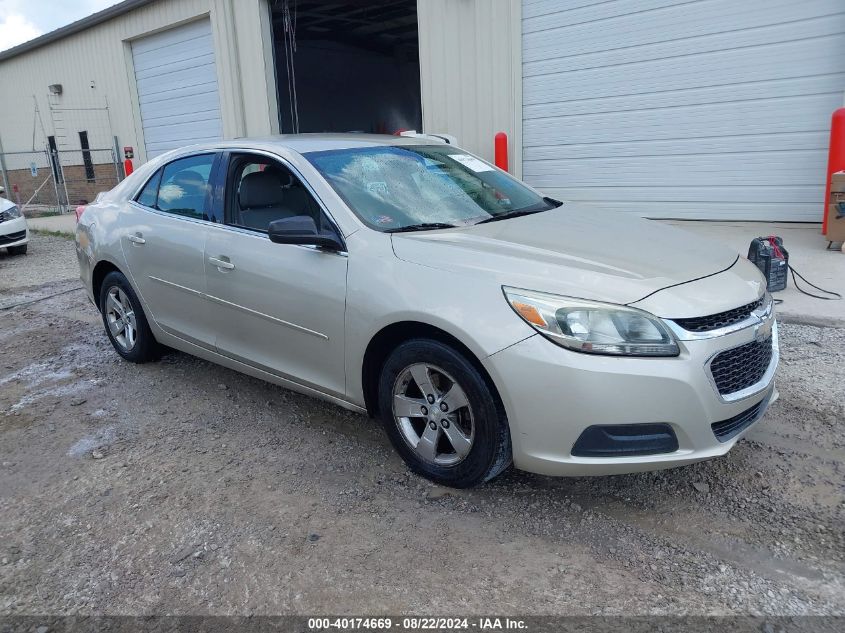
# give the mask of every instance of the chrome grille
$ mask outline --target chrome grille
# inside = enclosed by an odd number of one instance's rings
[[[732,394],[752,386],[762,380],[771,362],[773,354],[773,341],[771,336],[763,340],[751,342],[719,353],[713,359],[710,364],[710,370],[718,392],[723,396]]]
[[[730,326],[740,322],[749,317],[752,312],[760,308],[763,304],[765,297],[762,297],[756,301],[743,306],[726,311],[702,317],[672,319],[675,323],[684,329],[693,332],[706,332]]]

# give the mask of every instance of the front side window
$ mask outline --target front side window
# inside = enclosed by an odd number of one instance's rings
[[[386,146],[310,152],[305,155],[362,221],[376,230],[393,231],[418,227],[457,226],[473,224],[515,214],[539,212],[558,206],[557,202],[542,197],[512,177],[453,146]]]
[[[194,219],[208,219],[210,202],[210,179],[215,154],[204,154],[180,159],[167,164],[161,171],[160,183],[158,186],[155,204],[148,204],[141,199],[146,197],[148,187],[158,178],[153,178],[138,198],[138,202],[162,211]]]
[[[321,227],[322,212],[319,206],[300,180],[285,166],[274,160],[260,156],[246,154],[232,155],[229,169],[227,205],[227,224],[263,232],[268,232],[269,224],[275,220],[302,215],[307,215],[313,218],[317,227]]]

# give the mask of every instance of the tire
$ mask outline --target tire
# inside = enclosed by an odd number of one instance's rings
[[[28,244],[22,244],[24,245],[13,246],[8,248],[9,255],[26,255],[28,248]]]
[[[473,487],[491,479],[506,469],[512,461],[511,441],[507,419],[501,404],[482,374],[464,355],[444,343],[427,339],[416,339],[401,344],[390,354],[381,371],[378,388],[379,413],[383,426],[395,449],[414,472],[439,484],[457,488]],[[427,380],[429,387],[420,388]]]
[[[113,271],[106,276],[101,287],[99,306],[106,332],[116,352],[125,359],[134,363],[143,363],[156,360],[160,357],[160,348],[154,337],[137,296],[125,276],[121,272]],[[116,300],[116,304],[111,301],[112,297]],[[129,328],[125,327],[128,322]]]

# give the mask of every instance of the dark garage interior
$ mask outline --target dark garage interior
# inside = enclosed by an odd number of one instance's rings
[[[335,2],[322,0],[276,0],[271,4],[281,133],[314,132],[351,132],[392,133],[402,130],[421,129],[420,75],[416,0],[388,0],[381,2],[366,0],[346,0]]]

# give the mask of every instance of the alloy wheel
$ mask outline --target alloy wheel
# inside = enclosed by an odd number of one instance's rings
[[[124,351],[128,352],[132,350],[136,344],[138,332],[134,309],[125,291],[118,286],[112,286],[108,292],[105,303],[106,319],[110,332],[117,343]]]
[[[393,417],[402,437],[411,449],[425,461],[441,466],[453,466],[463,461],[472,449],[475,432],[473,413],[465,391],[458,382],[443,369],[433,364],[419,363],[406,367],[398,376],[393,389]]]

